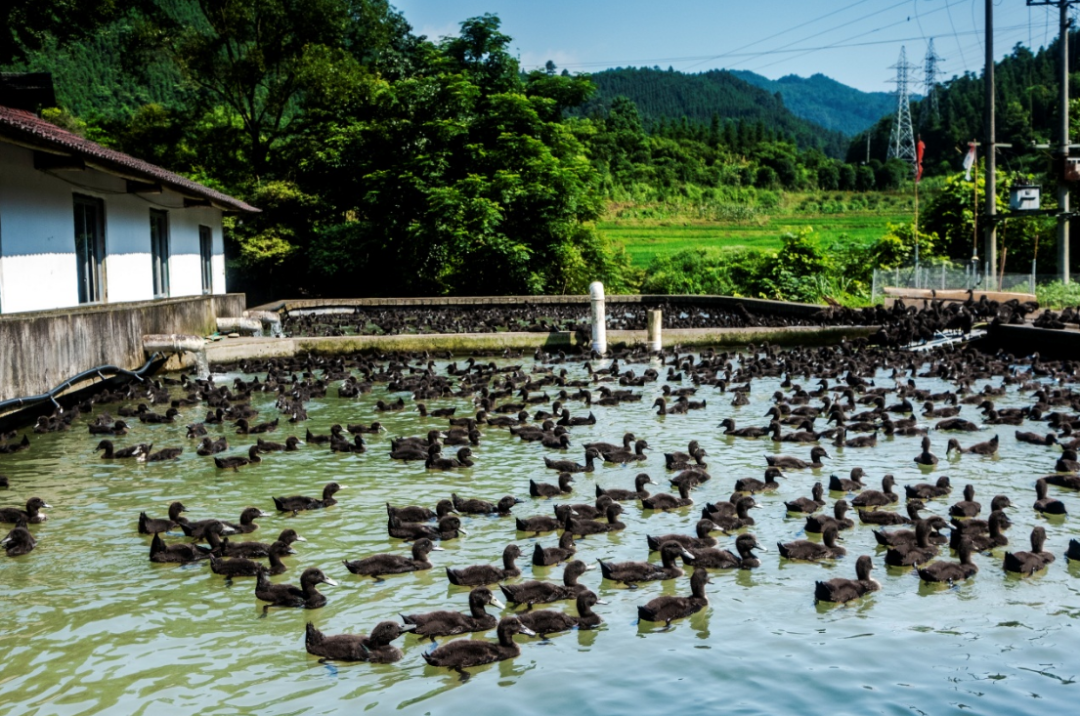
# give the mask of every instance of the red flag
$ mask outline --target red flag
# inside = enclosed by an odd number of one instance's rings
[[[916,170],[915,181],[917,184],[920,180],[923,172],[923,159],[925,148],[925,144],[920,138],[916,145]]]

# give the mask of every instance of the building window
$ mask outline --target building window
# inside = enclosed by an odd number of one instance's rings
[[[156,299],[170,296],[169,281],[169,236],[168,213],[160,210],[152,209],[150,213],[150,228],[151,250],[153,282],[153,292]]]
[[[204,294],[210,294],[213,292],[212,254],[213,255],[212,232],[210,227],[199,225],[200,259],[202,283],[202,290]]]
[[[74,200],[75,245],[78,275],[78,298],[80,303],[91,303],[104,301],[106,297],[104,275],[105,245],[104,224],[104,204],[101,199],[75,194]]]

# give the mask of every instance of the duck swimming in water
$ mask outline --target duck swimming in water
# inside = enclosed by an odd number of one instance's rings
[[[818,469],[825,466],[819,461],[824,457],[830,457],[825,449],[820,446],[815,446],[811,451],[811,461],[807,462],[797,458],[789,456],[780,456],[766,455],[765,458],[768,465],[772,467],[776,467],[783,470],[794,469]]]
[[[378,623],[369,636],[360,634],[325,635],[310,622],[306,624],[305,647],[309,654],[321,657],[320,662],[332,660],[345,661],[364,661],[372,663],[392,663],[400,660],[403,656],[402,651],[390,643],[416,627],[412,625],[401,625],[391,620]]]
[[[186,509],[180,501],[175,501],[170,504],[168,512],[168,518],[164,519],[149,518],[145,512],[141,512],[139,516],[138,527],[139,534],[156,534],[170,531],[179,526],[179,519],[181,515]]]
[[[587,571],[596,568],[579,560],[572,560],[564,568],[562,585],[549,582],[532,581],[516,584],[500,584],[500,589],[510,603],[531,605],[573,599],[581,592],[587,589],[584,585],[579,584],[577,580]]]
[[[283,512],[296,512],[323,508],[338,504],[333,496],[344,487],[336,482],[330,482],[324,487],[321,499],[298,495],[286,497],[272,497],[277,509]]]
[[[808,561],[818,561],[826,559],[834,559],[846,554],[846,550],[836,544],[838,537],[838,530],[832,524],[822,531],[822,544],[808,540],[798,540],[787,543],[776,542],[778,547],[781,557],[791,560]]]
[[[687,617],[705,608],[708,604],[708,599],[705,593],[705,585],[710,582],[708,573],[704,567],[696,566],[690,580],[691,593],[689,597],[677,596],[662,596],[654,598],[644,605],[638,607],[638,616],[640,620],[652,622],[664,622],[667,627],[674,620]]]
[[[815,602],[845,603],[861,597],[868,593],[879,590],[881,584],[869,577],[873,566],[870,555],[861,555],[856,562],[856,580],[837,578],[826,581],[817,581],[815,588]]]
[[[1014,572],[1029,576],[1046,567],[1055,560],[1055,555],[1044,550],[1046,535],[1045,529],[1041,525],[1033,528],[1030,539],[1032,550],[1028,552],[1005,553],[1003,564],[1004,569],[1009,572]]]
[[[544,610],[530,611],[517,615],[522,624],[545,640],[548,634],[566,631],[574,628],[585,629],[595,628],[603,622],[602,618],[591,610],[593,606],[599,604],[607,604],[600,600],[595,593],[586,589],[578,593],[576,597],[577,615],[570,615],[563,612],[551,610]]]
[[[11,507],[5,508],[0,508],[0,523],[18,523],[21,519],[31,524],[43,522],[49,518],[43,513],[39,511],[43,508],[48,508],[52,507],[39,497],[32,497],[27,501],[25,510]]]
[[[683,570],[676,566],[676,560],[681,557],[687,563],[693,562],[694,555],[675,542],[670,542],[661,546],[660,553],[662,562],[660,566],[647,562],[628,562],[612,563],[599,560],[600,567],[604,578],[613,581],[625,583],[633,588],[640,582],[673,579],[684,575]]]
[[[500,621],[497,629],[498,643],[494,643],[470,639],[456,640],[421,655],[429,665],[449,668],[459,672],[464,680],[467,676],[463,669],[514,658],[520,655],[520,648],[513,640],[513,636],[519,633],[531,636],[536,636],[533,631],[521,623],[516,616],[507,616]]]
[[[515,543],[505,547],[503,553],[503,565],[502,569],[492,565],[476,565],[457,569],[446,567],[446,574],[449,581],[453,584],[459,586],[478,586],[497,583],[507,579],[520,576],[521,572],[514,561],[521,556],[521,550]]]
[[[468,600],[470,610],[469,614],[453,611],[438,611],[406,615],[402,615],[403,622],[416,626],[414,633],[419,636],[429,638],[433,643],[436,637],[488,630],[496,626],[497,621],[495,617],[486,613],[485,608],[489,604],[501,609],[506,606],[497,599],[487,587],[476,587],[470,592]]]
[[[413,543],[411,557],[407,557],[397,554],[379,554],[357,560],[342,562],[352,574],[371,576],[378,579],[383,575],[420,571],[431,569],[433,565],[426,559],[432,551],[443,551],[442,547],[436,546],[428,537],[422,537]]]
[[[264,567],[258,571],[255,592],[256,599],[269,603],[263,607],[264,612],[273,606],[314,609],[324,607],[327,601],[317,588],[318,583],[337,587],[337,582],[327,577],[320,569],[313,567],[307,568],[300,577],[300,588],[289,584],[270,584],[269,579],[269,570]]]

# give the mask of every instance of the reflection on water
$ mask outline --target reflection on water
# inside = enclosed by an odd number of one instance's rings
[[[1034,477],[1049,472],[1060,450],[1015,443],[1011,429],[1001,431],[1000,460],[955,455],[935,468],[917,468],[910,459],[919,452],[919,438],[882,439],[874,450],[838,449],[822,470],[791,471],[776,493],[759,495],[753,531],[765,548],[760,569],[713,572],[707,609],[671,625],[638,623],[636,607],[660,595],[688,595],[689,578],[641,584],[637,590],[601,580],[597,569],[580,579],[609,604],[595,609],[606,621],[600,628],[552,635],[547,643],[519,636],[520,658],[471,670],[471,679],[426,665],[420,654],[433,645],[410,634],[399,642],[406,658],[391,665],[321,663],[303,649],[304,624],[309,620],[328,633],[367,633],[380,620],[433,609],[467,609],[467,589],[448,585],[444,567],[497,562],[505,544],[554,546],[556,534],[516,534],[512,518],[464,517],[468,535],[431,554],[434,570],[377,580],[348,574],[340,560],[408,549],[386,535],[385,504],[430,504],[452,493],[491,500],[508,493],[526,498],[529,480],[554,482],[542,459],[553,452],[488,427],[470,469],[439,474],[386,458],[389,437],[421,434],[444,423],[412,412],[375,413],[374,400],[400,397],[380,387],[354,401],[328,396],[308,404],[309,422],[282,426],[271,438],[327,432],[334,423],[383,421],[388,433],[366,437],[370,449],[363,455],[332,454],[323,446],[267,455],[262,464],[224,473],[195,454],[182,425],[200,420],[206,407],[187,408],[176,425],[138,425],[118,445],[186,446],[180,461],[150,465],[98,459],[83,424],[69,433],[34,436],[31,451],[0,457],[0,471],[12,481],[0,504],[13,505],[39,494],[53,505],[48,523],[32,527],[40,546],[28,556],[0,561],[5,600],[0,615],[0,703],[5,714],[144,713],[166,707],[179,714],[341,714],[367,710],[412,713],[583,713],[671,713],[672,704],[693,704],[695,711],[761,712],[764,696],[770,713],[808,713],[817,704],[843,704],[843,713],[880,712],[883,700],[901,710],[941,714],[943,704],[982,712],[1023,713],[1035,697],[1041,709],[1069,710],[1077,661],[1070,625],[1080,614],[1080,565],[1062,557],[1069,540],[1079,535],[1072,517],[1045,519],[1031,512]],[[786,516],[782,501],[809,494],[812,484],[859,465],[873,488],[890,472],[901,486],[949,474],[956,496],[928,502],[938,515],[972,482],[984,504],[998,492],[1014,496],[1010,545],[1026,550],[1032,525],[1045,524],[1057,562],[1031,579],[1002,573],[1003,550],[976,555],[977,577],[956,586],[923,584],[912,569],[886,568],[868,524],[843,533],[848,556],[826,566],[781,561],[773,544],[807,538],[800,518]],[[628,488],[643,470],[668,491],[662,453],[685,449],[693,437],[706,448],[713,478],[694,494],[694,507],[648,514],[628,503],[625,531],[578,539],[578,556],[588,563],[649,559],[644,535],[692,531],[702,503],[728,499],[735,478],[761,476],[766,452],[808,457],[808,447],[721,437],[718,422],[733,416],[740,426],[759,425],[779,380],[756,382],[749,407],[730,407],[730,396],[703,387],[708,410],[660,417],[648,408],[661,386],[646,385],[642,404],[592,408],[598,425],[572,429],[571,459],[582,460],[580,444],[593,440],[618,441],[628,429],[653,446],[645,465],[607,466],[577,477],[569,502],[592,502],[596,484]],[[271,511],[270,495],[317,494],[330,479],[349,485],[329,510],[263,517],[251,539],[267,541],[289,526],[305,537],[276,582],[297,583],[304,567],[319,566],[341,586],[324,588],[329,604],[320,610],[263,609],[253,595],[254,579],[221,580],[204,564],[181,567],[148,562],[149,538],[136,534],[138,512],[163,517],[171,500],[182,499],[192,519],[235,518],[249,504]],[[814,605],[814,581],[854,575],[854,558],[872,554],[882,590],[849,605]],[[562,567],[533,567],[525,557],[521,579],[561,580]],[[529,500],[513,509],[517,516],[550,515],[557,500]],[[211,436],[226,435],[237,455],[255,440],[212,426]],[[275,418],[274,395],[254,395],[263,420]],[[472,411],[467,399],[428,401],[428,405]],[[1080,510],[1075,493],[1050,488],[1074,513]],[[1011,393],[998,406],[1020,406],[1031,400]],[[919,386],[940,391],[946,384],[923,377]],[[721,548],[734,549],[734,537],[718,536]],[[945,438],[935,434],[934,449],[943,457]],[[574,611],[569,601],[546,607]],[[493,632],[464,638],[494,639]]]

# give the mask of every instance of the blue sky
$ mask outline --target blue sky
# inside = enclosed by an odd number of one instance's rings
[[[418,32],[436,38],[457,32],[461,20],[486,13],[497,14],[526,70],[550,60],[573,72],[599,70],[616,66],[660,66],[695,72],[714,68],[747,69],[774,79],[787,74],[807,76],[818,72],[865,91],[890,91],[901,46],[906,46],[908,60],[922,67],[929,38],[933,38],[943,80],[967,71],[981,71],[985,51],[983,46],[985,0],[666,0],[391,0]],[[995,53],[999,58],[1019,43],[1037,48],[1057,36],[1057,8],[1027,7],[1025,0],[994,0]]]

